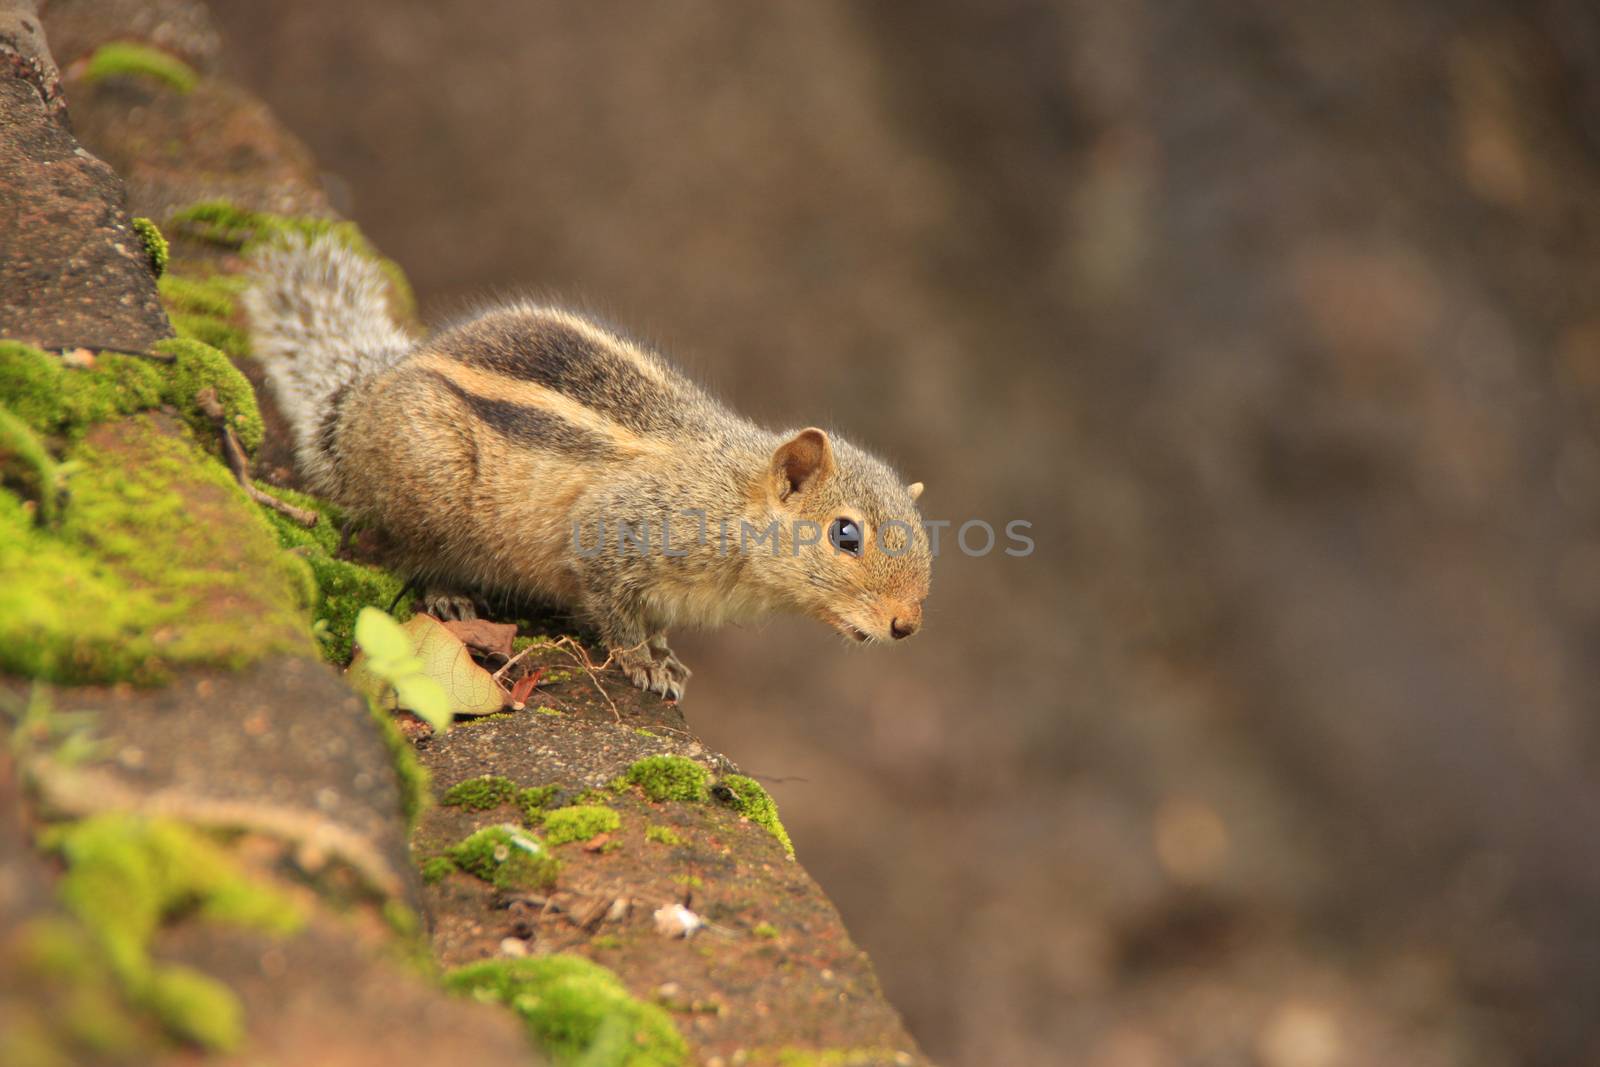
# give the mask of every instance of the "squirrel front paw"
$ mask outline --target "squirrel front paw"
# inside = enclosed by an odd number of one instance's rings
[[[423,606],[426,613],[438,619],[449,621],[469,621],[477,618],[477,607],[472,597],[436,587],[429,587],[425,592],[422,599]]]
[[[691,671],[670,650],[663,639],[658,638],[637,646],[612,651],[616,664],[635,687],[661,695],[665,699],[675,701],[682,698]]]

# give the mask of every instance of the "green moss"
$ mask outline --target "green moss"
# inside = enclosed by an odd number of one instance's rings
[[[243,925],[281,935],[299,929],[305,918],[293,901],[278,890],[252,880],[218,844],[182,824],[120,812],[97,815],[47,832],[42,843],[62,855],[66,868],[57,890],[64,904],[89,933],[129,1002],[155,1015],[172,1035],[208,1048],[226,1050],[236,1047],[243,1031],[242,1010],[231,991],[206,975],[179,965],[158,963],[148,955],[151,941],[165,921],[191,914],[205,920]]]
[[[879,1067],[884,1064],[911,1064],[916,1061],[909,1054],[886,1048],[874,1047],[809,1049],[785,1047],[777,1049],[754,1051],[747,1060],[751,1067],[836,1067]]]
[[[563,714],[561,710],[550,706],[540,705],[533,709],[535,713],[544,715],[555,716],[559,716]]]
[[[159,280],[164,274],[170,260],[170,249],[168,243],[155,223],[150,219],[143,217],[133,217],[130,221],[131,227],[140,238],[150,261],[153,273]]]
[[[545,808],[561,789],[556,784],[537,787],[530,787],[519,790],[516,796],[516,803],[521,811],[526,824],[531,826],[540,824],[545,818]]]
[[[213,387],[243,447],[252,451],[261,441],[263,429],[252,386],[221,351],[193,339],[173,338],[156,342],[154,350],[173,359],[165,364],[116,353],[102,353],[90,369],[67,368],[61,360],[25,344],[0,340],[0,400],[36,432],[76,439],[92,424],[166,404],[175,406],[186,421],[205,440],[212,436],[211,422],[196,406],[196,397],[203,388]]]
[[[414,828],[418,818],[431,802],[432,794],[431,775],[421,763],[414,749],[387,711],[369,699],[367,705],[371,716],[389,753],[392,765],[396,772],[401,795],[401,809],[409,827]]]
[[[456,864],[448,856],[435,856],[424,861],[420,867],[421,875],[425,883],[434,884],[442,880],[450,874],[457,870]]]
[[[727,775],[719,781],[714,792],[718,799],[730,805],[744,817],[768,830],[780,843],[790,858],[794,856],[793,845],[779,817],[776,804],[764,788],[755,780],[743,775]]]
[[[688,1048],[666,1011],[633,997],[613,971],[570,953],[521,959],[485,961],[458,968],[445,976],[445,988],[483,1001],[508,1005],[522,1018],[535,1045],[560,1067],[581,1064],[585,1067],[673,1067],[687,1062]]]
[[[34,1007],[33,1030],[20,1030],[25,1021],[13,1012],[0,1032],[0,1064],[48,1063],[65,1065],[114,1057],[123,1060],[155,1057],[160,1035],[128,1002],[90,932],[67,916],[53,915],[29,919],[0,939],[0,970],[16,983],[12,991],[25,990],[24,1000]]]
[[[640,727],[634,729],[634,733],[639,736],[653,739],[660,738],[659,734],[647,728]]]
[[[762,922],[756,924],[752,929],[752,934],[757,937],[765,939],[774,939],[778,937],[779,931],[773,924],[766,922]]]
[[[159,81],[185,95],[194,88],[199,77],[192,67],[171,54],[145,44],[131,41],[117,41],[102,45],[90,57],[82,75],[82,81],[87,84],[93,84],[107,77],[127,75],[143,76]]]
[[[517,795],[517,787],[507,778],[496,775],[484,775],[457,783],[445,791],[440,803],[446,806],[456,806],[475,811],[487,810],[513,801]]]
[[[666,755],[656,755],[639,760],[630,766],[624,777],[628,783],[639,786],[650,800],[658,802],[673,800],[688,802],[703,802],[708,799],[710,775],[704,767],[685,757]]]
[[[198,341],[219,349],[232,359],[250,355],[249,336],[233,322],[237,309],[233,298],[249,284],[246,278],[224,275],[195,278],[172,275],[162,278],[158,286],[170,319],[179,337]]]
[[[310,529],[264,505],[260,512],[277,533],[280,543],[308,565],[318,590],[312,616],[318,623],[323,655],[328,662],[342,666],[350,662],[355,621],[363,607],[385,608],[399,596],[403,581],[378,568],[334,558],[345,517],[337,508],[306,494],[258,482],[259,487],[287,503],[319,513],[319,521]],[[410,613],[400,609],[395,616],[403,621]]]
[[[587,841],[600,834],[612,832],[620,828],[620,816],[612,808],[596,805],[575,805],[548,812],[545,816],[543,826],[546,842],[552,846],[579,841]]]
[[[286,216],[246,209],[225,200],[213,200],[193,204],[174,213],[168,220],[168,228],[197,240],[243,250],[293,237],[311,238],[331,236],[359,254],[372,259],[383,273],[390,286],[391,311],[397,318],[406,319],[415,317],[415,299],[408,280],[398,265],[378,253],[354,223],[307,216]]]
[[[158,364],[133,357],[114,354],[102,354],[91,369],[66,368],[61,360],[27,344],[0,340],[0,402],[38,434],[76,439],[93,423],[158,406],[167,396],[165,377]]]
[[[158,341],[154,347],[157,352],[174,357],[166,375],[165,399],[176,406],[201,438],[209,440],[212,435],[211,422],[196,406],[196,396],[207,387],[213,388],[230,424],[245,450],[252,451],[261,443],[264,431],[253,389],[248,381],[220,350],[194,339],[180,337]]]
[[[15,488],[34,504],[40,519],[47,524],[53,523],[57,514],[61,485],[56,465],[38,437],[28,425],[4,407],[0,407],[0,485]]]
[[[646,827],[645,836],[648,841],[670,846],[681,846],[686,843],[685,839],[671,828],[663,825],[650,825]]]
[[[236,276],[220,275],[198,278],[176,275],[165,275],[158,283],[159,293],[168,311],[210,316],[230,320],[236,312],[235,296],[245,287],[245,280]]]
[[[554,885],[560,864],[537,837],[518,828],[502,825],[480,829],[449,850],[447,855],[460,869],[504,889],[547,889]]]
[[[150,424],[132,423],[119,433],[114,450],[81,443],[68,453],[67,499],[56,531],[38,529],[16,496],[0,489],[0,669],[55,682],[162,681],[176,664],[241,665],[270,654],[310,650],[302,615],[304,587],[298,565],[284,556],[248,507],[229,512],[239,490],[217,461],[196,453],[191,443],[163,433]],[[232,572],[216,567],[219,558],[239,564]],[[203,516],[191,510],[196,500],[208,500]]]

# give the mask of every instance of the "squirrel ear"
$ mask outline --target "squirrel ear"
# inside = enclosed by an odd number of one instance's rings
[[[779,500],[786,500],[791,494],[804,491],[820,480],[830,476],[835,470],[834,456],[828,436],[822,429],[806,428],[775,449],[772,460],[772,468]]]
[[[911,483],[908,487],[908,491],[911,498],[914,501],[918,500],[922,494],[925,488],[923,482],[919,482]]]

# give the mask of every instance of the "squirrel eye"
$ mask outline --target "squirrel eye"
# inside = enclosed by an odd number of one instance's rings
[[[833,521],[829,529],[829,539],[834,548],[849,555],[859,557],[862,552],[862,540],[860,528],[854,521],[841,517]]]

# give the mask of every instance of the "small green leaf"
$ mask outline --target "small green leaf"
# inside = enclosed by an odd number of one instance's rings
[[[399,624],[391,617],[379,609],[370,606],[362,609],[357,618],[354,630],[355,641],[364,649],[374,664],[373,669],[381,674],[385,673],[378,665],[395,661],[412,654],[412,643]]]
[[[424,674],[412,673],[394,679],[393,684],[400,705],[423,719],[438,732],[444,732],[450,725],[452,718],[451,702],[444,688],[435,679]]]

